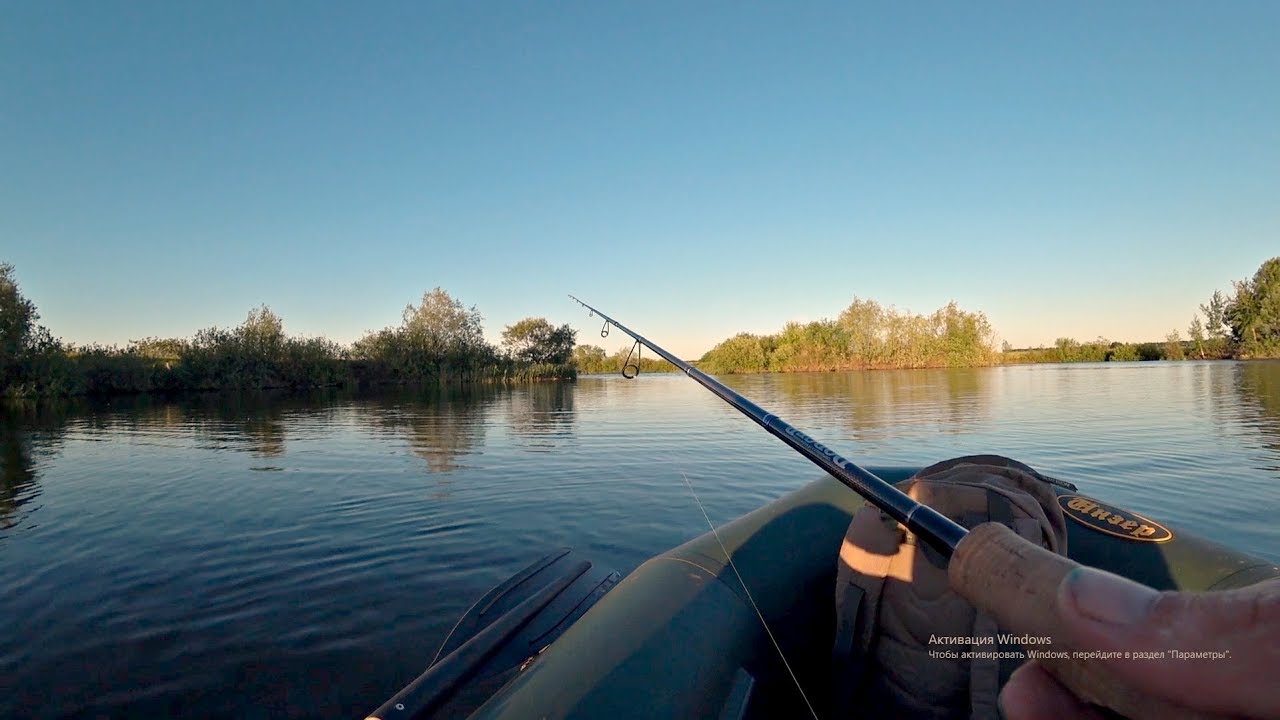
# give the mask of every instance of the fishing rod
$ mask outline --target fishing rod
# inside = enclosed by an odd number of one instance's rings
[[[622,330],[639,344],[646,346],[811,461],[949,558],[967,533],[963,527],[931,508],[911,498],[896,487],[839,455],[835,451],[697,369],[573,295],[568,295],[571,299],[605,320],[602,336],[606,334],[610,325]],[[629,379],[636,375],[624,373]]]

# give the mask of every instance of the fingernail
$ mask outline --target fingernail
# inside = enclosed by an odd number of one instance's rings
[[[1077,568],[1068,575],[1062,588],[1072,604],[1080,614],[1094,621],[1114,625],[1128,625],[1138,622],[1146,616],[1159,594],[1155,590],[1117,575],[1091,568]]]

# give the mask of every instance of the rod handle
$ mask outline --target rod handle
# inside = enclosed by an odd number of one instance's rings
[[[1139,692],[1119,681],[1103,662],[1072,657],[1072,651],[1090,649],[1072,647],[1067,625],[1060,616],[1058,606],[1059,588],[1067,574],[1081,565],[1075,561],[1034,544],[999,523],[985,523],[975,528],[958,544],[950,561],[948,573],[951,587],[976,607],[992,616],[1001,628],[1013,634],[1052,638],[1052,644],[1036,648],[1067,653],[1067,659],[1036,659],[1039,664],[1083,700],[1109,709],[1133,720],[1177,720],[1212,717]]]

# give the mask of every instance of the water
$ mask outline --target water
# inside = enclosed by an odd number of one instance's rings
[[[575,383],[359,397],[138,399],[11,407],[0,418],[0,717],[361,717],[422,670],[451,625],[478,595],[551,548],[568,545],[621,572],[708,529],[679,474],[688,475],[715,523],[725,522],[817,477],[818,470],[683,375],[585,378]],[[1280,559],[1274,515],[1280,503],[1280,364],[1188,362],[729,377],[731,386],[862,464],[919,465],[962,454],[997,451],[1079,484],[1084,492],[1275,561]]]

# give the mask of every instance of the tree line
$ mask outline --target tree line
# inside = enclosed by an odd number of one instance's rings
[[[21,294],[12,265],[0,262],[0,395],[29,396],[196,390],[288,388],[574,378],[577,372],[610,373],[619,371],[630,357],[630,344],[610,354],[597,345],[575,345],[576,332],[567,325],[557,327],[540,317],[529,317],[505,328],[498,347],[484,340],[481,314],[438,287],[424,294],[420,303],[406,306],[400,324],[369,332],[348,347],[322,337],[289,336],[281,318],[264,305],[250,311],[239,327],[202,329],[190,338],[147,338],[119,346],[79,346],[57,339],[41,324],[35,305]],[[1267,260],[1251,278],[1234,282],[1231,295],[1217,291],[1194,313],[1185,338],[1175,329],[1160,342],[1130,343],[1059,338],[1051,348],[995,350],[993,329],[984,313],[964,310],[954,302],[928,315],[910,313],[857,297],[836,319],[787,324],[778,334],[740,333],[717,344],[696,363],[711,374],[899,368],[961,367],[1028,362],[1081,362],[1280,357],[1280,257]],[[641,357],[640,372],[671,372],[676,368],[660,358]]]
[[[95,345],[79,346],[58,339],[41,324],[35,305],[21,294],[12,265],[0,263],[0,396],[35,396],[243,389],[296,388],[488,381],[514,381],[573,378],[577,374],[571,359],[577,334],[567,324],[556,328],[543,318],[529,317],[505,328],[499,347],[484,340],[481,314],[438,288],[425,293],[420,303],[406,306],[399,325],[369,332],[348,347],[325,338],[287,335],[282,319],[265,305],[251,310],[243,323],[233,328],[209,327],[188,338],[147,338],[130,342],[124,347]]]
[[[573,362],[579,373],[597,374],[619,373],[627,363],[635,365],[636,359],[631,344],[619,348],[612,354],[608,354],[604,348],[596,345],[578,345],[573,351]],[[658,373],[677,372],[678,368],[661,358],[646,356],[642,352],[639,359],[639,369],[641,373]]]
[[[1232,282],[1233,291],[1229,296],[1218,289],[1193,313],[1185,339],[1178,329],[1171,330],[1161,341],[1141,343],[1110,342],[1100,337],[1093,341],[1079,342],[1070,338],[1059,338],[1053,347],[1015,350],[1005,345],[1001,362],[1084,362],[1207,359],[1249,359],[1280,358],[1280,256],[1264,262],[1251,278]]]
[[[711,373],[737,373],[977,366],[995,364],[1148,361],[1155,360],[1280,358],[1280,257],[1265,261],[1252,278],[1234,282],[1231,296],[1216,290],[1193,316],[1185,337],[1175,328],[1161,340],[1149,342],[1113,342],[1101,337],[1087,342],[1061,337],[1050,347],[1015,349],[1005,342],[998,354],[992,346],[994,334],[984,313],[961,310],[954,302],[929,315],[912,314],[857,297],[836,319],[787,324],[780,333],[761,335],[741,333],[718,344],[698,361],[699,368]]]
[[[963,310],[953,302],[929,315],[916,314],[883,306],[872,300],[856,298],[835,320],[824,319],[807,323],[789,322],[779,333],[764,335],[741,333],[718,344],[699,360],[699,368],[712,374],[735,373],[978,366],[997,363],[997,355],[993,347],[994,333],[984,313]]]

